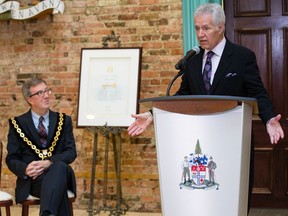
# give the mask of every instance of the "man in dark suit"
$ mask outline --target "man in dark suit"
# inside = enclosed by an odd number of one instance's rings
[[[218,4],[209,3],[200,6],[196,11],[194,16],[194,20],[197,38],[200,45],[200,53],[187,61],[186,67],[183,71],[181,86],[175,95],[221,95],[234,96],[251,97],[256,98],[259,110],[259,115],[266,127],[268,133],[270,138],[271,144],[276,144],[280,138],[284,138],[284,133],[279,122],[281,115],[275,115],[272,104],[261,80],[255,54],[247,48],[232,43],[224,37],[225,27],[225,15],[222,7]],[[150,111],[136,115],[132,113],[132,117],[136,120],[128,128],[128,134],[132,136],[140,135],[151,124],[153,119]],[[208,91],[203,80],[203,73],[205,69],[207,54],[210,51],[214,52],[210,60],[212,69],[208,78],[205,82],[211,83]]]
[[[71,215],[71,210],[67,193],[68,188],[76,195],[76,185],[75,176],[73,171],[69,164],[73,162],[77,156],[72,124],[71,118],[63,113],[56,113],[49,109],[51,89],[47,87],[46,83],[43,79],[33,78],[23,84],[22,92],[25,99],[31,107],[29,111],[19,116],[9,120],[10,126],[9,128],[7,148],[8,152],[6,159],[7,166],[17,177],[16,190],[15,195],[17,204],[27,198],[29,194],[40,198],[40,215],[44,216],[48,215],[67,216]]]
[[[271,144],[276,144],[280,138],[284,138],[284,133],[279,122],[281,115],[275,115],[272,103],[269,98],[266,90],[261,80],[255,54],[249,49],[232,43],[224,37],[225,29],[225,15],[221,6],[218,4],[202,4],[195,12],[194,17],[194,21],[197,39],[200,45],[200,53],[187,61],[185,69],[183,69],[182,81],[179,89],[175,95],[224,95],[231,96],[252,97],[257,99],[259,112],[259,116],[265,125],[270,139]],[[152,112],[146,112],[136,115],[131,115],[137,120],[128,127],[128,135],[135,136],[141,134],[153,121]],[[251,170],[250,180],[250,197],[251,197],[253,173]],[[253,143],[252,141],[251,162],[251,169],[253,168]]]

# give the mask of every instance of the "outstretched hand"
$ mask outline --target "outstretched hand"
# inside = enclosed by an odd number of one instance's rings
[[[279,122],[281,118],[281,116],[279,113],[277,116],[270,119],[266,124],[266,128],[268,135],[269,133],[270,139],[271,144],[277,144],[280,138],[284,139],[284,133],[282,128]]]
[[[152,124],[153,120],[153,118],[150,112],[144,112],[146,113],[136,114],[138,115],[132,114],[131,116],[136,119],[135,120],[128,128],[127,130],[129,135],[132,136],[137,136],[144,132],[148,126]]]

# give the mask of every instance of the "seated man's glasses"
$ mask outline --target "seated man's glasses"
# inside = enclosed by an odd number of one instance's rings
[[[29,97],[33,97],[33,96],[37,95],[41,97],[45,97],[44,96],[46,92],[49,96],[52,92],[51,88],[48,88],[44,90],[41,90],[35,93],[30,95]]]

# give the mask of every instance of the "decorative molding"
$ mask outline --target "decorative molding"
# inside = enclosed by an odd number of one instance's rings
[[[107,36],[102,38],[102,42],[103,48],[108,48],[108,41],[117,42],[117,46],[120,47],[121,47],[121,43],[120,36],[116,36],[114,30],[113,32],[112,30],[111,35],[107,35]]]
[[[30,5],[23,6],[17,1],[12,1],[0,0],[0,21],[3,20],[13,19],[16,20],[24,20],[32,18],[35,18],[41,14],[45,12],[55,14],[59,13],[63,14],[65,6],[63,2],[60,0],[44,0],[40,2],[37,2],[32,5],[28,4]]]
[[[286,15],[287,17],[288,13],[288,1],[286,0],[282,0],[282,6],[283,10],[282,8],[283,12],[284,17]]]
[[[255,160],[254,158],[255,167],[264,167],[263,169],[259,169],[255,170],[255,174],[253,175],[257,178],[254,181],[258,183],[253,186],[253,191],[252,193],[256,195],[271,195],[275,192],[273,186],[273,167],[275,166],[275,162],[273,157],[274,149],[269,147],[265,148],[259,147],[255,147],[255,155],[254,153]],[[259,177],[261,176],[262,178]]]
[[[252,17],[267,16],[271,16],[271,0],[259,0],[257,1],[257,5],[253,4],[250,0],[235,0],[234,5],[235,16],[238,17]]]

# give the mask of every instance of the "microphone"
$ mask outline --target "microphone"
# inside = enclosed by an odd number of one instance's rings
[[[166,92],[166,96],[170,96],[170,90],[173,84],[177,78],[181,76],[184,72],[183,69],[185,69],[186,65],[186,63],[189,59],[195,55],[196,55],[200,52],[200,48],[197,46],[196,46],[191,49],[191,50],[187,52],[185,56],[181,59],[179,61],[175,66],[176,69],[180,71],[173,77],[168,86]]]
[[[200,52],[200,48],[197,46],[193,47],[190,51],[189,50],[183,58],[179,60],[177,64],[176,63],[175,67],[177,70],[181,70],[185,68],[186,64],[186,63],[189,59],[195,55],[196,55]]]

